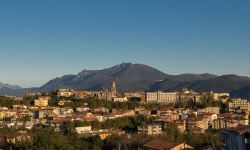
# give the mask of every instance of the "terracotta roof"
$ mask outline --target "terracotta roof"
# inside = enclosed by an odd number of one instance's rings
[[[198,117],[194,116],[193,116],[189,118],[188,117],[188,121],[202,121],[202,120],[206,118],[202,116],[196,116]]]
[[[151,141],[143,145],[143,147],[154,149],[158,150],[169,149],[173,148],[183,143],[179,142],[175,142],[163,140],[154,140],[152,141]]]
[[[235,114],[231,113],[226,113],[222,114],[219,114],[220,117],[229,117],[230,118],[235,116]]]

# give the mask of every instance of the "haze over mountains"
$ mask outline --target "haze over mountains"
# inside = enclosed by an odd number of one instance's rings
[[[101,70],[84,70],[76,75],[67,75],[53,79],[48,82],[42,86],[38,88],[29,88],[24,89],[18,86],[13,86],[6,84],[0,84],[0,95],[15,95],[19,96],[25,93],[30,92],[38,92],[55,90],[59,88],[69,88],[89,90],[101,90],[105,88],[110,88],[112,81],[116,81],[118,88],[119,92],[140,91],[154,91],[158,90],[167,91],[172,91],[181,89],[185,87],[199,92],[205,91],[224,92],[230,92],[232,96],[240,97],[250,99],[250,78],[241,76],[233,75],[225,75],[219,76],[211,74],[192,74],[170,75],[162,72],[156,69],[146,65],[140,64],[123,63],[112,67]]]
[[[5,86],[5,88],[16,89],[20,89],[23,88],[17,85],[3,84],[5,83],[0,82],[0,88],[4,88]]]

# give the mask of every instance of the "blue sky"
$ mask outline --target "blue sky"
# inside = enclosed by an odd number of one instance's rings
[[[155,67],[164,72],[169,74],[192,73],[203,73],[207,72],[217,74],[234,74],[250,76],[250,71],[249,67],[250,61],[250,0],[187,0],[100,0],[93,0],[89,1],[77,0],[44,0],[40,1],[26,0],[9,0],[0,2],[0,81],[5,83],[18,84],[24,87],[39,86],[53,78],[67,74],[75,74],[84,69],[100,69],[112,66],[123,62],[142,63]]]

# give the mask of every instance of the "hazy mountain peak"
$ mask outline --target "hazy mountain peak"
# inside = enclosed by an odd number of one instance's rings
[[[20,89],[23,87],[16,85],[7,84],[0,82],[0,88],[4,88],[15,89]]]

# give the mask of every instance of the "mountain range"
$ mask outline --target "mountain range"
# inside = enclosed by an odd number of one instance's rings
[[[0,95],[15,95],[20,96],[28,92],[38,92],[55,90],[59,88],[68,88],[88,90],[101,90],[105,88],[110,88],[112,81],[116,81],[117,87],[120,92],[147,91],[154,91],[158,90],[167,91],[173,91],[178,90],[184,88],[188,88],[198,92],[210,91],[219,92],[228,92],[234,97],[240,97],[250,99],[250,78],[248,77],[233,75],[225,75],[219,76],[207,73],[203,74],[189,74],[173,75],[167,74],[152,67],[143,64],[121,63],[123,64],[116,65],[112,67],[101,70],[84,70],[79,73],[75,75],[65,75],[51,80],[42,86],[37,88],[22,88],[18,86],[13,86],[6,84],[0,84]]]
[[[20,89],[23,88],[17,85],[3,84],[5,83],[0,82],[0,88],[4,88],[5,86],[5,88],[16,89]]]

